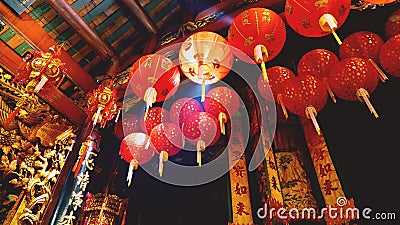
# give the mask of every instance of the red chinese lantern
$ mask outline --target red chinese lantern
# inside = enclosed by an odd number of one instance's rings
[[[295,75],[292,70],[282,66],[273,66],[275,67],[268,68],[267,71],[269,79],[269,82],[266,82],[263,77],[264,76],[260,76],[258,82],[258,89],[262,97],[266,99],[268,101],[273,102],[274,100],[279,104],[280,104],[285,117],[286,118],[288,118],[288,114],[285,106],[282,99],[282,95],[284,87],[285,82],[290,79],[294,77],[295,77]],[[269,89],[268,91],[268,86],[269,86],[272,92],[272,97],[271,95]]]
[[[335,30],[341,27],[347,18],[350,10],[351,0],[332,0],[328,1],[322,0],[315,1],[301,0],[286,0],[285,9],[286,20],[292,29],[301,35],[308,37],[320,37],[328,35],[332,33],[340,46],[342,43]]]
[[[339,98],[350,101],[356,101],[357,99],[366,103],[371,113],[375,115],[376,119],[378,117],[377,113],[369,100],[369,93],[373,92],[377,86],[378,82],[378,76],[374,68],[371,63],[364,59],[356,57],[347,58],[340,61],[333,67],[330,73],[328,81],[333,91]]]
[[[148,110],[147,116],[143,121],[145,122],[141,123],[142,127],[143,130],[147,132],[147,134],[150,134],[153,128],[158,125],[164,122],[170,122],[170,119],[169,112],[165,109],[161,107],[153,107]]]
[[[129,169],[127,177],[128,185],[129,187],[132,180],[133,170],[137,169],[139,164],[144,164],[150,161],[154,154],[154,149],[151,144],[150,137],[143,133],[139,132],[135,132],[128,135],[123,139],[120,145],[120,151],[119,153],[122,159],[129,163]]]
[[[168,160],[168,157],[178,154],[180,152],[183,145],[182,139],[182,134],[178,125],[171,123],[162,123],[153,128],[150,134],[150,138],[153,145],[155,149],[159,154],[159,173],[161,177],[163,173],[164,162]]]
[[[253,59],[257,64],[261,63],[261,67],[265,81],[268,81],[267,73],[265,63],[276,57],[283,48],[286,38],[286,28],[285,24],[279,15],[270,9],[262,8],[251,8],[242,12],[237,16],[235,18],[229,27],[227,39],[230,45],[240,50]],[[239,54],[236,55],[245,62],[252,63]]]
[[[177,100],[171,105],[170,110],[170,119],[172,123],[179,125],[179,127],[181,127],[183,122],[187,119],[193,114],[197,112],[202,112],[203,110],[202,106],[201,105],[197,100],[190,98],[189,98],[184,97]]]
[[[222,87],[217,87],[210,89],[206,96],[204,103],[204,107],[205,111],[212,114],[218,118],[218,119],[222,134],[225,135],[225,123],[239,111],[240,103],[239,98],[237,94],[232,88],[226,87],[220,86]]]
[[[140,122],[141,121],[139,117],[137,115],[133,114],[127,114],[122,120],[118,120],[115,124],[114,128],[114,132],[115,136],[121,140],[127,135],[129,135],[129,134],[141,131]]]
[[[182,133],[192,144],[196,146],[197,154],[197,162],[200,167],[201,165],[201,152],[205,151],[206,147],[215,144],[218,140],[220,136],[220,133],[218,125],[218,121],[215,116],[209,113],[205,112],[197,112],[192,115],[184,120],[184,125],[182,128]]]
[[[207,31],[200,31],[189,36],[183,43],[179,52],[179,61],[182,72],[192,81],[202,85],[201,101],[204,102],[205,90],[205,84],[212,84],[222,79],[229,73],[233,63],[233,56],[227,41],[220,35],[216,33]]]
[[[325,49],[315,49],[310,51],[303,55],[298,64],[297,70],[299,76],[303,76],[308,75],[315,76],[323,81],[330,96],[334,103],[336,103],[335,96],[329,85],[328,81],[329,73],[332,68],[339,60],[335,53]]]
[[[380,4],[380,5],[384,4],[388,4],[397,1],[395,0],[364,0],[362,1],[374,4]]]
[[[372,64],[377,71],[379,75],[382,82],[384,82],[388,79],[384,72],[380,69],[376,62],[379,62],[379,54],[382,46],[384,42],[381,37],[377,34],[373,32],[367,31],[360,31],[350,35],[343,40],[343,44],[339,48],[339,55],[341,59],[353,57],[357,57],[361,58],[366,59]]]
[[[388,73],[396,77],[400,77],[400,34],[399,34],[395,36],[386,41],[382,47],[380,53],[380,63],[383,69]]]
[[[146,114],[149,107],[151,107],[153,103],[157,102],[161,102],[176,92],[177,88],[180,83],[180,74],[177,66],[173,64],[171,60],[162,55],[154,54],[150,54],[141,57],[134,63],[130,69],[129,74],[130,81],[129,84],[135,94],[146,102]]]
[[[392,37],[398,35],[396,34],[400,34],[400,9],[397,9],[390,15],[386,21],[385,26],[385,34],[388,39],[389,39]]]
[[[317,113],[321,111],[324,107],[327,101],[327,97],[328,95],[326,91],[325,86],[319,78],[309,75],[304,76],[292,78],[285,86],[284,90],[283,99],[289,111],[297,115],[301,116],[305,116],[312,120],[314,127],[319,135],[321,131],[316,119]]]

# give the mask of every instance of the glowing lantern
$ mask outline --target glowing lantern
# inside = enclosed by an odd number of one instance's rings
[[[263,72],[264,79],[268,82],[268,78],[265,63],[276,57],[283,48],[286,38],[286,28],[284,23],[280,16],[272,10],[264,8],[251,8],[242,12],[237,16],[235,18],[229,28],[227,37],[229,44],[245,53],[253,59],[254,59],[257,64],[261,64],[261,68]],[[242,60],[249,63],[251,63],[239,54],[237,56]]]
[[[218,121],[215,116],[209,113],[205,112],[198,112],[189,117],[184,120],[184,125],[182,128],[182,133],[192,144],[196,146],[197,154],[197,162],[200,167],[201,165],[201,152],[205,151],[206,147],[215,144],[218,140],[220,136],[220,133],[218,125]]]
[[[288,114],[285,106],[282,99],[282,95],[284,87],[284,83],[288,80],[296,76],[295,75],[290,69],[280,66],[275,66],[273,67],[269,68],[268,67],[267,72],[269,76],[269,82],[266,82],[263,78],[263,76],[260,76],[258,82],[258,89],[262,97],[266,99],[268,101],[273,102],[274,100],[279,104],[280,104],[285,117],[286,118],[288,118]],[[268,89],[268,85],[269,86],[272,92],[272,97]]]
[[[400,34],[391,38],[385,42],[381,49],[380,54],[380,63],[383,69],[388,73],[394,76],[399,77],[400,77]]]
[[[118,120],[115,124],[114,128],[114,132],[115,136],[121,140],[127,135],[133,133],[141,131],[140,122],[141,121],[139,117],[137,115],[133,114],[129,114],[121,120]]]
[[[339,55],[341,59],[353,57],[357,57],[361,58],[366,59],[372,64],[377,71],[379,75],[382,82],[388,79],[384,72],[380,69],[376,62],[379,62],[379,53],[384,42],[381,37],[377,34],[369,31],[361,31],[352,34],[347,37],[343,40],[343,44],[339,48]]]
[[[312,120],[314,126],[318,134],[320,134],[321,130],[316,119],[317,113],[323,109],[327,101],[327,97],[328,95],[325,89],[325,86],[321,80],[313,76],[305,75],[306,76],[292,78],[288,83],[286,83],[283,96],[283,100],[287,106],[288,110],[297,115],[301,116],[305,116]]]
[[[146,102],[146,110],[145,117],[147,114],[148,108],[152,106],[153,103],[157,102],[161,102],[176,92],[177,88],[180,83],[180,74],[177,66],[174,65],[171,60],[162,55],[154,54],[150,54],[141,57],[133,64],[130,70],[129,75],[130,80],[129,84],[135,94]]]
[[[181,127],[183,122],[187,119],[193,114],[197,112],[202,112],[203,110],[202,106],[201,105],[197,100],[190,98],[189,98],[184,97],[177,100],[171,105],[170,110],[170,119],[172,123],[179,125],[179,127]]]
[[[373,114],[377,119],[378,115],[374,108],[369,100],[369,93],[375,90],[378,83],[378,76],[374,67],[366,60],[361,58],[355,57],[347,58],[338,62],[332,69],[329,76],[329,83],[333,91],[339,98],[350,101],[356,101],[357,99],[365,102],[369,109],[372,114]]]
[[[165,109],[161,107],[153,107],[148,110],[148,112],[147,116],[144,120],[144,123],[140,124],[145,126],[141,128],[148,133],[146,134],[150,134],[153,128],[159,124],[165,122],[170,122],[170,119],[169,112]]]
[[[226,87],[220,86],[222,87],[216,87],[210,90],[206,95],[204,103],[204,107],[205,111],[212,114],[217,117],[220,124],[221,132],[225,136],[225,123],[239,111],[240,103],[239,98],[237,94],[233,89]]]
[[[201,101],[204,102],[205,90],[205,84],[212,84],[222,79],[229,73],[233,63],[233,56],[230,47],[225,39],[217,33],[206,31],[200,31],[189,36],[183,43],[179,52],[179,58],[180,66],[184,74],[192,81],[202,85]]]
[[[348,16],[351,4],[351,0],[329,0],[331,1],[323,0],[312,1],[304,0],[287,0],[285,6],[285,14],[287,22],[293,29],[295,31],[301,35],[308,37],[320,37],[328,35],[332,33],[340,46],[342,43],[335,30],[341,27]]]
[[[389,39],[392,37],[398,35],[396,34],[400,34],[400,9],[397,9],[392,13],[386,21],[385,26],[385,34],[388,39]]]
[[[139,164],[144,164],[150,161],[154,154],[154,150],[151,144],[150,137],[143,133],[139,132],[135,132],[128,135],[123,139],[120,145],[120,151],[119,153],[122,159],[129,163],[129,169],[127,177],[128,186],[130,186],[132,179],[133,171],[137,169]]]
[[[183,144],[182,139],[183,141],[182,134],[178,125],[171,123],[162,123],[153,128],[150,134],[150,138],[153,145],[155,149],[159,154],[159,173],[161,177],[163,173],[164,162],[167,161],[169,156],[175,155],[179,153]]]
[[[335,53],[325,49],[315,49],[308,52],[304,55],[302,57],[299,61],[297,68],[299,76],[309,75],[314,76],[322,80],[325,84],[327,90],[330,96],[334,103],[336,103],[335,96],[329,85],[328,81],[329,73],[332,68],[339,60]]]

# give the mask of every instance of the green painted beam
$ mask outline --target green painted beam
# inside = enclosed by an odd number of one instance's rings
[[[110,37],[106,38],[107,43],[111,44],[115,41],[121,36],[125,33],[131,28],[133,27],[133,24],[129,21],[128,21],[124,24],[113,33]]]
[[[55,18],[43,27],[45,31],[49,33],[50,32],[57,28],[64,20],[62,18],[57,15]]]
[[[153,21],[156,23],[158,22],[167,15],[174,9],[178,6],[178,5],[177,1],[173,1],[169,3],[166,7],[153,17]]]
[[[85,66],[95,58],[98,56],[94,51],[89,52],[86,56],[85,54],[85,57],[78,62],[83,68]]]
[[[83,18],[86,22],[90,22],[91,21],[97,16],[101,13],[103,12],[115,2],[111,0],[105,0],[102,2],[85,15],[84,14]]]
[[[16,35],[15,31],[12,29],[10,28],[8,29],[0,35],[0,39],[5,42],[7,42]]]
[[[28,43],[24,42],[23,43],[16,47],[15,50],[18,54],[22,56],[27,50],[32,49],[32,48]]]
[[[83,40],[81,40],[78,42],[72,47],[67,51],[71,56],[75,54],[86,45],[85,41]]]
[[[51,7],[45,2],[44,2],[30,12],[29,13],[30,16],[35,20],[36,20],[41,16],[51,9]]]
[[[104,30],[110,26],[119,18],[124,14],[122,10],[118,10],[115,12],[105,20],[99,25],[95,28],[96,32],[100,34],[102,34]]]

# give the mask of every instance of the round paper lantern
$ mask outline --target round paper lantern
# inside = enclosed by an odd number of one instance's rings
[[[201,165],[201,152],[205,151],[206,147],[215,144],[218,140],[220,136],[220,133],[218,125],[218,121],[215,116],[209,113],[205,112],[196,112],[192,116],[185,119],[184,124],[182,128],[182,133],[192,144],[196,145],[197,153],[197,162],[200,167]]]
[[[140,98],[146,101],[146,114],[149,107],[151,107],[154,102],[159,102],[163,101],[174,93],[176,92],[177,88],[180,83],[180,74],[177,66],[173,64],[173,62],[165,56],[156,54],[149,54],[141,57],[134,63],[130,69],[129,74],[129,84],[135,94]]]
[[[150,134],[150,138],[153,145],[155,149],[159,154],[159,173],[161,177],[163,173],[163,163],[168,160],[168,157],[178,154],[181,150],[183,144],[182,140],[183,140],[181,131],[178,125],[172,123],[164,122],[154,127]]]
[[[398,35],[396,34],[400,34],[400,9],[397,9],[390,15],[386,21],[385,26],[385,34],[388,39],[389,39],[392,37]]]
[[[286,19],[290,27],[296,32],[303,36],[310,37],[320,37],[328,35],[332,33],[340,46],[341,41],[335,32],[335,30],[341,27],[347,18],[350,10],[351,0],[334,0],[326,1],[322,0],[318,1],[298,0],[287,0],[285,6],[285,13]]]
[[[140,119],[137,115],[133,114],[127,114],[121,121],[121,119],[116,122],[114,128],[114,133],[117,138],[121,140],[127,135],[131,134],[132,133],[141,131]]]
[[[205,91],[205,84],[212,84],[224,78],[229,73],[233,63],[233,56],[227,41],[220,35],[216,33],[207,31],[200,31],[189,36],[182,44],[179,53],[179,61],[182,72],[192,81],[199,84],[202,84],[202,95],[201,101],[204,101]]]
[[[284,90],[283,99],[285,103],[288,110],[297,115],[301,116],[305,116],[310,119],[311,119],[318,134],[320,134],[321,131],[316,119],[317,113],[323,109],[327,101],[327,97],[328,95],[325,89],[325,85],[323,83],[319,78],[308,75],[292,78],[285,86]]]
[[[297,68],[299,76],[303,76],[308,75],[315,76],[323,81],[330,96],[334,103],[336,103],[336,100],[334,94],[329,85],[328,81],[329,73],[332,68],[339,60],[335,53],[325,49],[315,49],[310,51],[303,55],[298,64]]]
[[[188,117],[189,117],[194,113],[203,111],[203,109],[200,103],[195,99],[183,97],[177,100],[173,103],[172,104],[170,108],[170,119],[172,123],[179,125],[180,128],[182,124]]]
[[[396,77],[400,77],[400,34],[391,38],[385,42],[381,49],[380,54],[380,63],[382,67],[385,71],[391,75]]]
[[[295,77],[295,75],[292,70],[282,66],[273,66],[275,67],[268,68],[267,71],[269,79],[269,82],[266,82],[262,75],[260,76],[258,80],[258,89],[260,93],[261,96],[268,101],[273,102],[274,100],[279,104],[280,104],[285,117],[286,118],[288,118],[288,114],[285,106],[282,100],[282,94],[285,82],[290,79],[294,77]],[[268,89],[268,85],[269,86],[272,92],[272,97]]]
[[[261,66],[265,80],[268,81],[267,73],[265,63],[271,60],[277,56],[283,48],[286,38],[286,29],[285,24],[279,15],[270,9],[262,8],[251,8],[244,11],[235,17],[229,28],[227,38],[230,45],[240,50],[253,59],[257,64],[261,64]],[[238,54],[236,55],[242,60],[249,63],[247,58],[242,57]]]
[[[150,161],[154,154],[154,149],[151,144],[149,136],[143,133],[139,132],[135,132],[126,136],[122,141],[120,145],[120,154],[121,158],[125,160],[126,162],[130,163],[129,168],[127,179],[128,183],[128,186],[130,186],[132,180],[133,170],[137,169],[139,164],[144,164]]]
[[[206,95],[204,103],[204,107],[205,111],[212,114],[217,117],[220,124],[222,134],[225,135],[225,123],[239,111],[240,103],[239,98],[237,94],[232,88],[222,86],[220,87],[216,87],[211,89]]]
[[[366,103],[371,113],[378,117],[378,115],[369,100],[369,93],[373,92],[377,86],[378,82],[378,76],[373,66],[365,59],[360,58],[356,57],[347,58],[340,61],[333,67],[330,73],[328,82],[331,87],[333,91],[339,98],[350,101],[356,101],[357,99]]]
[[[153,128],[161,123],[166,122],[170,122],[170,119],[169,112],[165,109],[161,107],[153,107],[149,109],[147,115],[143,120],[142,127],[143,130],[147,132],[147,134],[150,134]],[[144,117],[146,115],[145,113]]]
[[[367,59],[374,67],[377,71],[379,75],[382,82],[384,82],[388,79],[384,72],[380,69],[376,62],[380,63],[379,62],[379,53],[384,42],[381,37],[377,34],[373,32],[367,31],[360,31],[350,35],[343,40],[343,44],[339,48],[339,55],[341,59],[352,57],[357,57]]]

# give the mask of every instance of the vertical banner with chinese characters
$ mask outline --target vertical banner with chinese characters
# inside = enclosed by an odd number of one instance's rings
[[[228,146],[229,158],[229,163],[236,162],[233,166],[230,171],[230,179],[231,203],[233,218],[233,224],[238,225],[252,225],[253,223],[252,212],[250,198],[248,179],[246,162],[243,149],[245,148],[242,134],[241,130],[233,130],[231,136],[233,140],[231,145]],[[239,128],[241,127],[241,121],[237,119],[232,119],[232,127]]]
[[[99,150],[100,136],[96,132],[92,132],[87,138],[80,146],[80,157],[83,157],[82,165],[80,168],[76,178],[73,177],[73,173],[71,173],[67,180],[68,186],[70,185],[70,188],[64,187],[69,191],[64,193],[63,199],[60,203],[60,207],[55,219],[57,225],[70,225],[74,224],[83,205],[86,194],[88,190],[87,189],[90,181],[90,177],[94,169],[95,165],[95,159],[97,155]]]
[[[354,208],[354,199],[347,200],[341,185],[339,178],[337,174],[332,160],[325,140],[322,134],[319,135],[316,133],[312,123],[306,118],[302,117],[301,120],[306,140],[310,153],[316,173],[321,191],[325,201],[326,207],[333,207],[344,208],[345,211],[348,208]],[[352,218],[330,218],[327,214],[324,218],[328,224],[339,224],[348,223]]]

